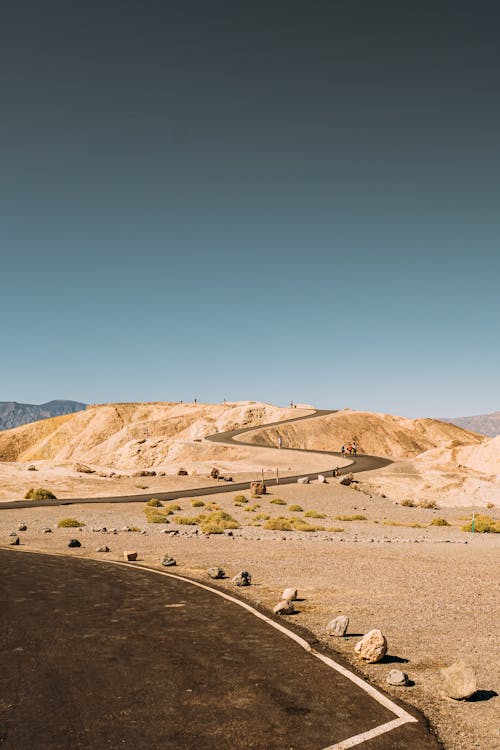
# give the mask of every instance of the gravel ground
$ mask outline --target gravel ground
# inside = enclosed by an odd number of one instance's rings
[[[285,486],[237,508],[230,493],[209,498],[240,521],[242,527],[224,535],[203,536],[195,526],[145,524],[144,504],[111,504],[7,510],[0,512],[0,544],[9,545],[9,533],[24,521],[29,529],[20,533],[21,549],[52,552],[96,558],[122,559],[124,549],[138,550],[140,563],[156,567],[167,552],[176,558],[178,566],[170,571],[206,579],[206,567],[220,564],[230,576],[245,568],[252,573],[252,586],[237,592],[269,608],[276,604],[285,585],[299,588],[298,613],[288,619],[308,629],[356,666],[368,679],[396,697],[423,710],[447,750],[493,750],[500,747],[500,697],[498,629],[500,618],[500,536],[471,534],[460,531],[471,509],[427,509],[402,507],[380,497],[366,495],[333,483]],[[454,702],[440,696],[439,669],[461,658],[476,669],[479,690],[476,701]],[[324,519],[307,518],[308,522],[344,529],[337,532],[280,532],[265,530],[255,516],[262,514],[304,517],[286,508],[295,502],[305,510],[328,514]],[[388,657],[378,665],[360,665],[352,654],[358,635],[380,626],[389,641]],[[342,640],[325,636],[325,623],[340,613],[350,615],[349,635]],[[400,666],[415,684],[407,688],[392,688],[385,683],[388,670]],[[55,528],[60,519],[69,515],[86,523],[81,530]],[[194,515],[205,509],[191,507],[190,500],[180,500],[181,515]],[[366,515],[366,521],[339,521],[337,515]],[[67,549],[68,539],[78,536],[83,546],[77,550]],[[436,517],[445,518],[451,526],[429,526]],[[145,529],[147,533],[120,531],[125,525]],[[112,550],[106,556],[95,551],[104,543]],[[215,584],[231,590],[230,578]],[[271,504],[278,494],[287,505]],[[498,519],[499,509],[484,511]],[[255,503],[261,506],[253,511],[244,510]],[[45,526],[53,527],[52,533],[41,533]],[[107,532],[91,531],[106,526]]]

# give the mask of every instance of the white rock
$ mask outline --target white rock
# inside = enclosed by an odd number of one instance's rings
[[[298,592],[296,588],[286,588],[283,592],[282,596],[282,600],[288,601],[292,601],[296,600],[298,596]]]
[[[473,669],[462,661],[453,663],[450,667],[441,670],[441,676],[442,680],[441,685],[445,695],[456,700],[461,700],[469,698],[477,691],[476,677]]]
[[[334,636],[339,637],[343,637],[347,630],[349,623],[349,617],[342,615],[340,615],[329,622],[326,628],[328,634]]]
[[[321,483],[326,483],[326,477],[324,475],[320,474],[318,474],[318,482]]]
[[[295,610],[292,602],[287,600],[282,600],[272,609],[275,614],[285,615],[289,615],[294,614]]]
[[[373,629],[366,634],[355,646],[355,652],[358,657],[370,663],[375,663],[380,661],[385,655],[387,651],[387,642],[385,637],[380,629]]]
[[[408,675],[404,672],[400,670],[396,669],[391,669],[388,674],[387,679],[387,683],[394,686],[406,686],[408,683]]]
[[[309,477],[302,477],[297,480],[297,482],[300,484],[308,484],[309,482]]]

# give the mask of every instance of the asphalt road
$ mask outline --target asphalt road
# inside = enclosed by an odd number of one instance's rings
[[[11,750],[143,750],[332,750],[354,746],[343,741],[365,732],[385,732],[356,745],[366,750],[438,750],[438,745],[421,721],[413,723],[405,711],[392,704],[385,705],[272,626],[236,604],[191,583],[139,569],[88,560],[0,549],[0,654],[0,745]],[[385,724],[406,721],[389,731]]]
[[[88,503],[111,503],[144,502],[151,498],[151,493],[147,494],[143,494],[110,497],[76,498],[52,501],[16,501],[0,503],[0,509],[31,507],[40,507]],[[209,441],[232,445],[242,445],[254,447],[268,447],[278,450],[277,445],[258,445],[238,439],[241,435],[268,427],[282,425],[286,423],[304,420],[335,413],[331,410],[317,410],[313,414],[307,415],[249,428],[243,428],[231,431],[218,433],[206,437]],[[168,501],[183,497],[193,498],[223,492],[237,492],[249,489],[250,482],[220,482],[206,487],[172,491],[161,493],[155,491],[155,495],[158,499]],[[340,469],[341,474],[362,472],[381,468],[392,463],[389,459],[368,455],[357,455],[349,466]],[[338,452],[287,448],[285,446],[281,449],[309,453],[322,454],[330,459],[324,467],[315,472],[307,474],[312,478],[317,478],[318,472],[330,477],[337,464],[332,458],[342,458],[342,454]],[[280,478],[279,483],[285,484],[295,483],[302,474]],[[276,479],[266,479],[266,485],[271,486],[276,484]]]

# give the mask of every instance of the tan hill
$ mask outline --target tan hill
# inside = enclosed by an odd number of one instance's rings
[[[94,406],[80,412],[22,426],[0,433],[0,461],[9,462],[48,461],[63,463],[74,461],[111,468],[144,468],[157,466],[174,461],[205,459],[216,453],[220,454],[221,448],[212,444],[200,445],[196,442],[215,432],[257,425],[307,413],[298,409],[284,409],[266,404],[253,402],[240,402],[218,405],[163,403],[120,403]]]
[[[344,410],[310,420],[287,424],[275,427],[265,428],[242,438],[256,444],[277,443],[279,435],[283,441],[283,447],[341,451],[341,446],[355,442],[360,453],[373,454],[398,458],[415,456],[433,448],[455,445],[480,445],[486,438],[453,425],[432,419],[411,419],[392,415],[348,410]]]

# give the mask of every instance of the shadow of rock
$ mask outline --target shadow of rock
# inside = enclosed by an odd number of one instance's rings
[[[498,696],[498,693],[493,690],[477,690],[466,702],[477,702],[486,701]]]

